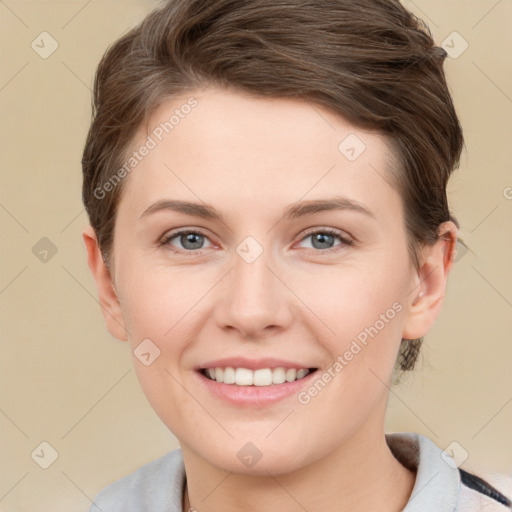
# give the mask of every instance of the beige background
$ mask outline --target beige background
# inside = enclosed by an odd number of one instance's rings
[[[87,268],[81,230],[88,220],[81,204],[81,153],[90,117],[90,88],[95,67],[107,46],[157,4],[153,1],[26,1],[0,0],[1,45],[0,93],[1,115],[0,216],[2,243],[0,269],[1,330],[0,442],[1,446],[0,512],[75,512],[88,510],[93,497],[102,487],[178,445],[153,411],[139,389],[126,345],[109,337],[97,300],[95,286]],[[450,199],[470,250],[459,259],[451,275],[443,314],[427,338],[420,369],[391,390],[387,430],[424,433],[443,449],[455,440],[455,456],[468,456],[462,467],[512,473],[512,269],[512,159],[511,155],[512,83],[512,0],[446,1],[417,0],[403,2],[428,22],[439,45],[446,38],[454,53],[463,49],[463,41],[450,33],[457,31],[469,45],[465,52],[447,62],[448,76],[464,129],[467,148],[461,166],[450,183]],[[45,60],[30,45],[45,30],[58,42],[58,49]],[[43,236],[51,240],[58,251],[44,263],[32,251]],[[38,447],[44,440],[58,452],[58,459],[46,470],[35,462],[49,461],[50,448]]]

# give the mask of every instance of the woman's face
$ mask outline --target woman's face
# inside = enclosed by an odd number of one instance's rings
[[[134,356],[135,368],[143,390],[157,413],[186,449],[215,466],[234,472],[278,473],[299,468],[326,456],[353,440],[381,436],[390,378],[402,337],[421,336],[413,312],[421,278],[410,263],[400,195],[389,184],[391,157],[383,137],[355,127],[321,107],[297,100],[255,98],[217,89],[191,93],[163,104],[152,116],[149,132],[141,132],[133,150],[147,143],[149,134],[156,143],[127,176],[116,220],[114,240],[114,282],[120,306],[118,321],[124,325]],[[235,375],[241,385],[210,380],[201,370],[217,367],[249,368],[260,372],[237,371]],[[297,381],[267,385],[269,377],[293,379],[293,369],[317,369]],[[177,108],[181,115],[173,130],[150,132],[170,118]],[[198,103],[194,108],[181,108],[192,95]],[[175,201],[195,204],[177,209]],[[242,385],[255,377],[260,385]]]

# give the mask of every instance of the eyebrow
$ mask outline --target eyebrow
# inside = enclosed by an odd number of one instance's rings
[[[283,218],[287,220],[295,219],[323,211],[336,210],[348,210],[358,212],[375,219],[375,215],[365,206],[360,202],[341,196],[334,197],[325,199],[307,200],[291,204],[285,211]],[[206,219],[213,219],[218,220],[224,223],[224,216],[210,205],[172,199],[163,199],[149,206],[140,216],[139,220],[151,214],[161,211],[173,211],[184,214],[200,217]]]

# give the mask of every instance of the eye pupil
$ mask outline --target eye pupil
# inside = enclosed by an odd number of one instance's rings
[[[326,247],[317,247],[315,242],[319,242],[322,246],[322,244],[326,244],[330,247],[334,239],[333,235],[332,235],[325,233],[320,232],[313,235],[313,246],[316,248],[323,249]]]
[[[201,247],[202,243],[202,239],[203,235],[195,233],[188,233],[181,236],[181,241],[183,245],[183,247],[190,249],[196,249]],[[189,243],[193,244],[192,245],[192,247],[186,245]]]

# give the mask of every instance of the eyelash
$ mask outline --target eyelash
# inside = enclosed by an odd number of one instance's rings
[[[342,244],[326,249],[320,249],[310,248],[306,249],[308,253],[317,255],[334,252],[338,250],[337,248],[344,246],[353,246],[355,241],[345,236],[339,231],[332,228],[325,227],[320,229],[316,228],[303,234],[299,241],[301,242],[312,235],[320,233],[323,234],[328,234],[337,238]],[[198,234],[207,238],[209,237],[206,234],[199,230],[184,229],[174,232],[173,232],[163,238],[159,243],[160,246],[168,246],[173,239],[185,234]],[[178,253],[185,253],[193,255],[202,255],[201,249],[193,250],[183,250],[172,247],[171,251]]]

